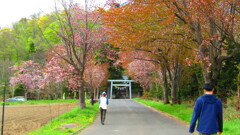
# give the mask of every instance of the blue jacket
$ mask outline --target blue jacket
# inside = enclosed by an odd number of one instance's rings
[[[223,121],[222,106],[222,102],[217,98],[213,95],[211,95],[205,94],[197,99],[195,105],[191,123],[190,124],[189,132],[194,132],[194,131],[197,119],[198,121],[197,131],[201,132],[202,133],[210,134],[220,132],[222,132],[223,128]]]

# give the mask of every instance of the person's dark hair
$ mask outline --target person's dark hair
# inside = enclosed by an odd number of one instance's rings
[[[212,91],[212,90],[214,87],[212,83],[206,83],[203,85],[203,89],[207,90],[208,91]]]

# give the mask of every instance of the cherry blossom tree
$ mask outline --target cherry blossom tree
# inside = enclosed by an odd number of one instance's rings
[[[86,69],[84,73],[84,80],[88,85],[89,86],[92,88],[92,93],[94,94],[94,98],[96,99],[98,98],[99,90],[100,88],[105,87],[106,87],[109,74],[108,67],[109,69],[109,64],[107,63],[99,65],[100,64],[95,65],[94,63],[90,63],[86,65]]]
[[[57,52],[63,54],[65,53],[64,46],[60,45],[55,45],[53,48],[48,51],[47,56],[48,57],[47,62],[42,71],[44,74],[44,80],[41,86],[42,88],[47,89],[51,94],[52,88],[52,87],[59,86],[60,86],[58,90],[52,91],[55,93],[60,93],[61,95],[63,94],[62,89],[62,87],[66,87],[70,90],[74,92],[76,92],[78,89],[79,85],[77,82],[78,77],[76,76],[76,72],[72,66],[58,56],[59,55],[54,52]],[[75,80],[76,82],[73,81]]]
[[[154,78],[153,74],[156,72],[156,64],[154,60],[150,57],[148,53],[141,51],[123,51],[119,52],[119,59],[120,60],[116,61],[115,65],[120,65],[126,69],[126,74],[130,76],[134,80],[140,84],[144,91],[145,92],[147,92],[151,86],[152,85],[152,81]]]
[[[60,45],[56,45],[52,50],[49,50],[48,55],[48,62],[46,65],[44,69],[44,80],[46,80],[44,84],[42,85],[47,86],[52,82],[57,83],[65,81],[67,81],[67,84],[68,88],[74,91],[77,91],[80,86],[78,82],[79,76],[78,76],[76,71],[73,67],[73,66],[68,63],[64,60],[59,57],[55,52],[57,52],[63,54],[65,53],[64,46]],[[87,62],[85,70],[83,80],[84,78],[84,85],[89,88],[94,90],[94,94],[96,95],[96,89],[98,89],[106,85],[108,77],[108,69],[109,65],[108,63],[98,64],[97,65],[95,61],[94,62],[93,57]]]
[[[34,62],[30,60],[31,61],[26,61],[22,64],[18,66],[14,66],[13,65],[12,70],[16,71],[15,76],[10,78],[10,84],[13,85],[18,83],[23,84],[26,88],[27,92],[25,94],[26,99],[29,92],[36,92],[40,93],[41,85],[43,81],[44,80],[42,71],[41,70],[43,66],[42,64],[34,63]]]
[[[151,87],[153,78],[153,74],[155,70],[155,66],[152,62],[139,60],[136,60],[128,64],[126,68],[127,72],[128,75],[133,78],[136,82],[140,83],[140,84],[142,87],[144,91],[144,92],[149,91],[147,90]]]
[[[54,52],[59,55],[57,56],[62,59],[70,65],[72,66],[76,73],[72,76],[75,77],[70,79],[71,84],[78,87],[79,97],[79,108],[85,108],[86,104],[85,102],[84,85],[84,81],[83,76],[86,66],[88,60],[90,59],[94,52],[94,49],[104,44],[105,38],[104,34],[100,25],[100,16],[98,11],[93,10],[94,6],[89,4],[94,4],[94,1],[85,0],[85,9],[82,9],[79,4],[74,4],[71,2],[67,3],[62,0],[62,5],[64,9],[64,12],[62,12],[61,16],[58,16],[58,20],[60,24],[60,31],[57,33],[61,40],[65,50],[65,55],[58,52]]]
[[[239,0],[203,0],[205,1],[199,0],[171,0],[166,2],[175,12],[175,16],[180,20],[186,24],[188,24],[191,29],[196,41],[198,45],[196,52],[196,59],[202,63],[203,73],[205,82],[212,82],[216,84],[219,77],[219,73],[223,64],[224,60],[234,57],[239,50],[239,27],[240,21],[239,19],[240,15],[238,10],[239,6]]]

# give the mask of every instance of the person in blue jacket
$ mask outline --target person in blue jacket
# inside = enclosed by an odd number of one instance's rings
[[[101,97],[100,98],[99,103],[101,104],[99,106],[101,114],[101,123],[103,126],[105,121],[106,115],[108,102],[108,98],[106,96],[106,92],[103,92]]]
[[[203,86],[204,92],[205,94],[197,99],[195,105],[194,110],[191,121],[189,131],[191,133],[193,133],[195,129],[196,121],[198,121],[197,130],[199,133],[199,135],[218,135],[216,134],[220,135],[223,131],[223,119],[222,102],[218,98],[213,95],[214,89],[213,85],[210,83],[205,83]]]

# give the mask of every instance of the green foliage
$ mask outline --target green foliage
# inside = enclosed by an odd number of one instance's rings
[[[11,29],[9,28],[2,28],[4,29],[0,29],[0,60],[12,60],[14,59],[13,54],[14,56],[14,51],[16,50],[15,39],[15,37]]]
[[[159,84],[155,83],[154,83],[151,89],[148,91],[143,92],[143,94],[142,98],[150,100],[157,100],[162,99],[163,94],[163,90],[161,86]]]
[[[30,55],[33,53],[36,53],[36,49],[34,43],[33,42],[29,42],[26,47],[26,59],[24,60],[29,60],[30,59]]]
[[[188,124],[191,120],[193,109],[184,104],[178,105],[168,105],[170,104],[165,105],[161,102],[158,102],[149,100],[145,100],[138,98],[137,98],[133,100],[135,100],[146,105],[154,108],[160,111],[171,115],[175,117]],[[240,123],[239,125],[240,119],[240,113],[230,107],[224,110],[224,122],[223,127],[224,125],[223,134],[224,135],[236,135],[240,134]]]
[[[140,95],[141,97],[143,90],[139,83],[133,82],[132,83],[131,87],[132,85],[132,93],[139,93],[139,97]],[[131,78],[130,77],[130,79],[131,79]]]
[[[14,24],[12,28],[6,28],[0,29],[0,60],[5,59],[13,60],[17,63],[22,61],[31,59],[29,55],[33,53],[35,53],[39,51],[42,52],[42,50],[47,51],[50,47],[51,45],[59,43],[60,41],[59,37],[56,35],[56,31],[57,31],[59,26],[56,20],[56,18],[54,18],[54,14],[50,14],[52,15],[47,15],[40,17],[38,16],[40,15],[33,15],[31,19],[23,18],[19,21]]]
[[[37,52],[36,51],[36,50],[35,46],[33,42],[29,42],[31,43],[28,43],[27,50],[30,54],[33,53]]]
[[[76,99],[68,99],[64,100],[35,100],[21,101],[6,101],[5,104],[8,105],[24,105],[22,104],[27,105],[31,105],[42,104],[46,104],[61,103],[76,103],[79,101]]]
[[[204,80],[202,74],[202,69],[198,66],[200,65],[192,65],[194,66],[189,67],[193,70],[191,75],[185,78],[185,80],[182,85],[180,89],[181,98],[184,100],[188,100],[195,99],[199,96],[203,94],[202,86],[204,82]],[[190,72],[188,71],[183,71],[186,72]]]
[[[54,19],[51,17],[49,17],[45,18],[50,20],[48,20],[49,22],[44,25],[48,25],[44,27],[41,27],[41,28],[43,32],[44,39],[43,39],[45,43],[44,45],[46,49],[50,48],[51,46],[51,45],[55,44],[59,44],[60,42],[60,38],[57,36],[56,31],[58,31],[59,27],[59,23]],[[53,14],[52,16],[54,16]]]
[[[240,53],[238,53],[235,57],[231,57],[233,58],[227,60],[223,63],[222,72],[220,72],[220,76],[217,82],[217,89],[220,97],[224,98],[234,96],[232,95],[237,95],[234,93],[237,93],[237,77],[239,73],[239,71],[238,67],[240,64]]]
[[[99,108],[98,109],[98,104],[93,105],[95,106],[90,106],[88,101],[88,105],[86,108],[82,109],[78,109],[78,107],[76,107],[72,110],[71,111],[64,114],[51,121],[46,125],[40,128],[40,129],[28,134],[29,135],[69,135],[69,133],[74,134],[75,134],[87,127],[87,126],[93,122],[98,112]],[[66,128],[62,126],[64,124],[73,124],[77,126],[73,128]]]
[[[0,59],[0,64],[1,62],[0,67],[0,85],[2,85],[9,82],[9,77],[12,76],[13,73],[9,67],[13,65],[14,63],[14,61],[10,60],[7,59],[3,60]],[[2,89],[0,89],[0,95],[3,94]],[[7,92],[9,88],[7,86]],[[1,86],[0,88],[2,88]]]
[[[15,90],[14,92],[14,96],[24,96],[25,92],[24,86],[22,85],[18,85]]]
[[[122,77],[122,76],[124,69],[120,66],[117,67],[117,68],[111,64],[109,67],[109,70],[110,74],[109,79],[121,79]]]
[[[155,82],[154,84],[153,82],[153,86],[152,89],[148,92],[153,95],[153,97],[158,99],[162,99],[163,95],[163,89],[161,85]]]

